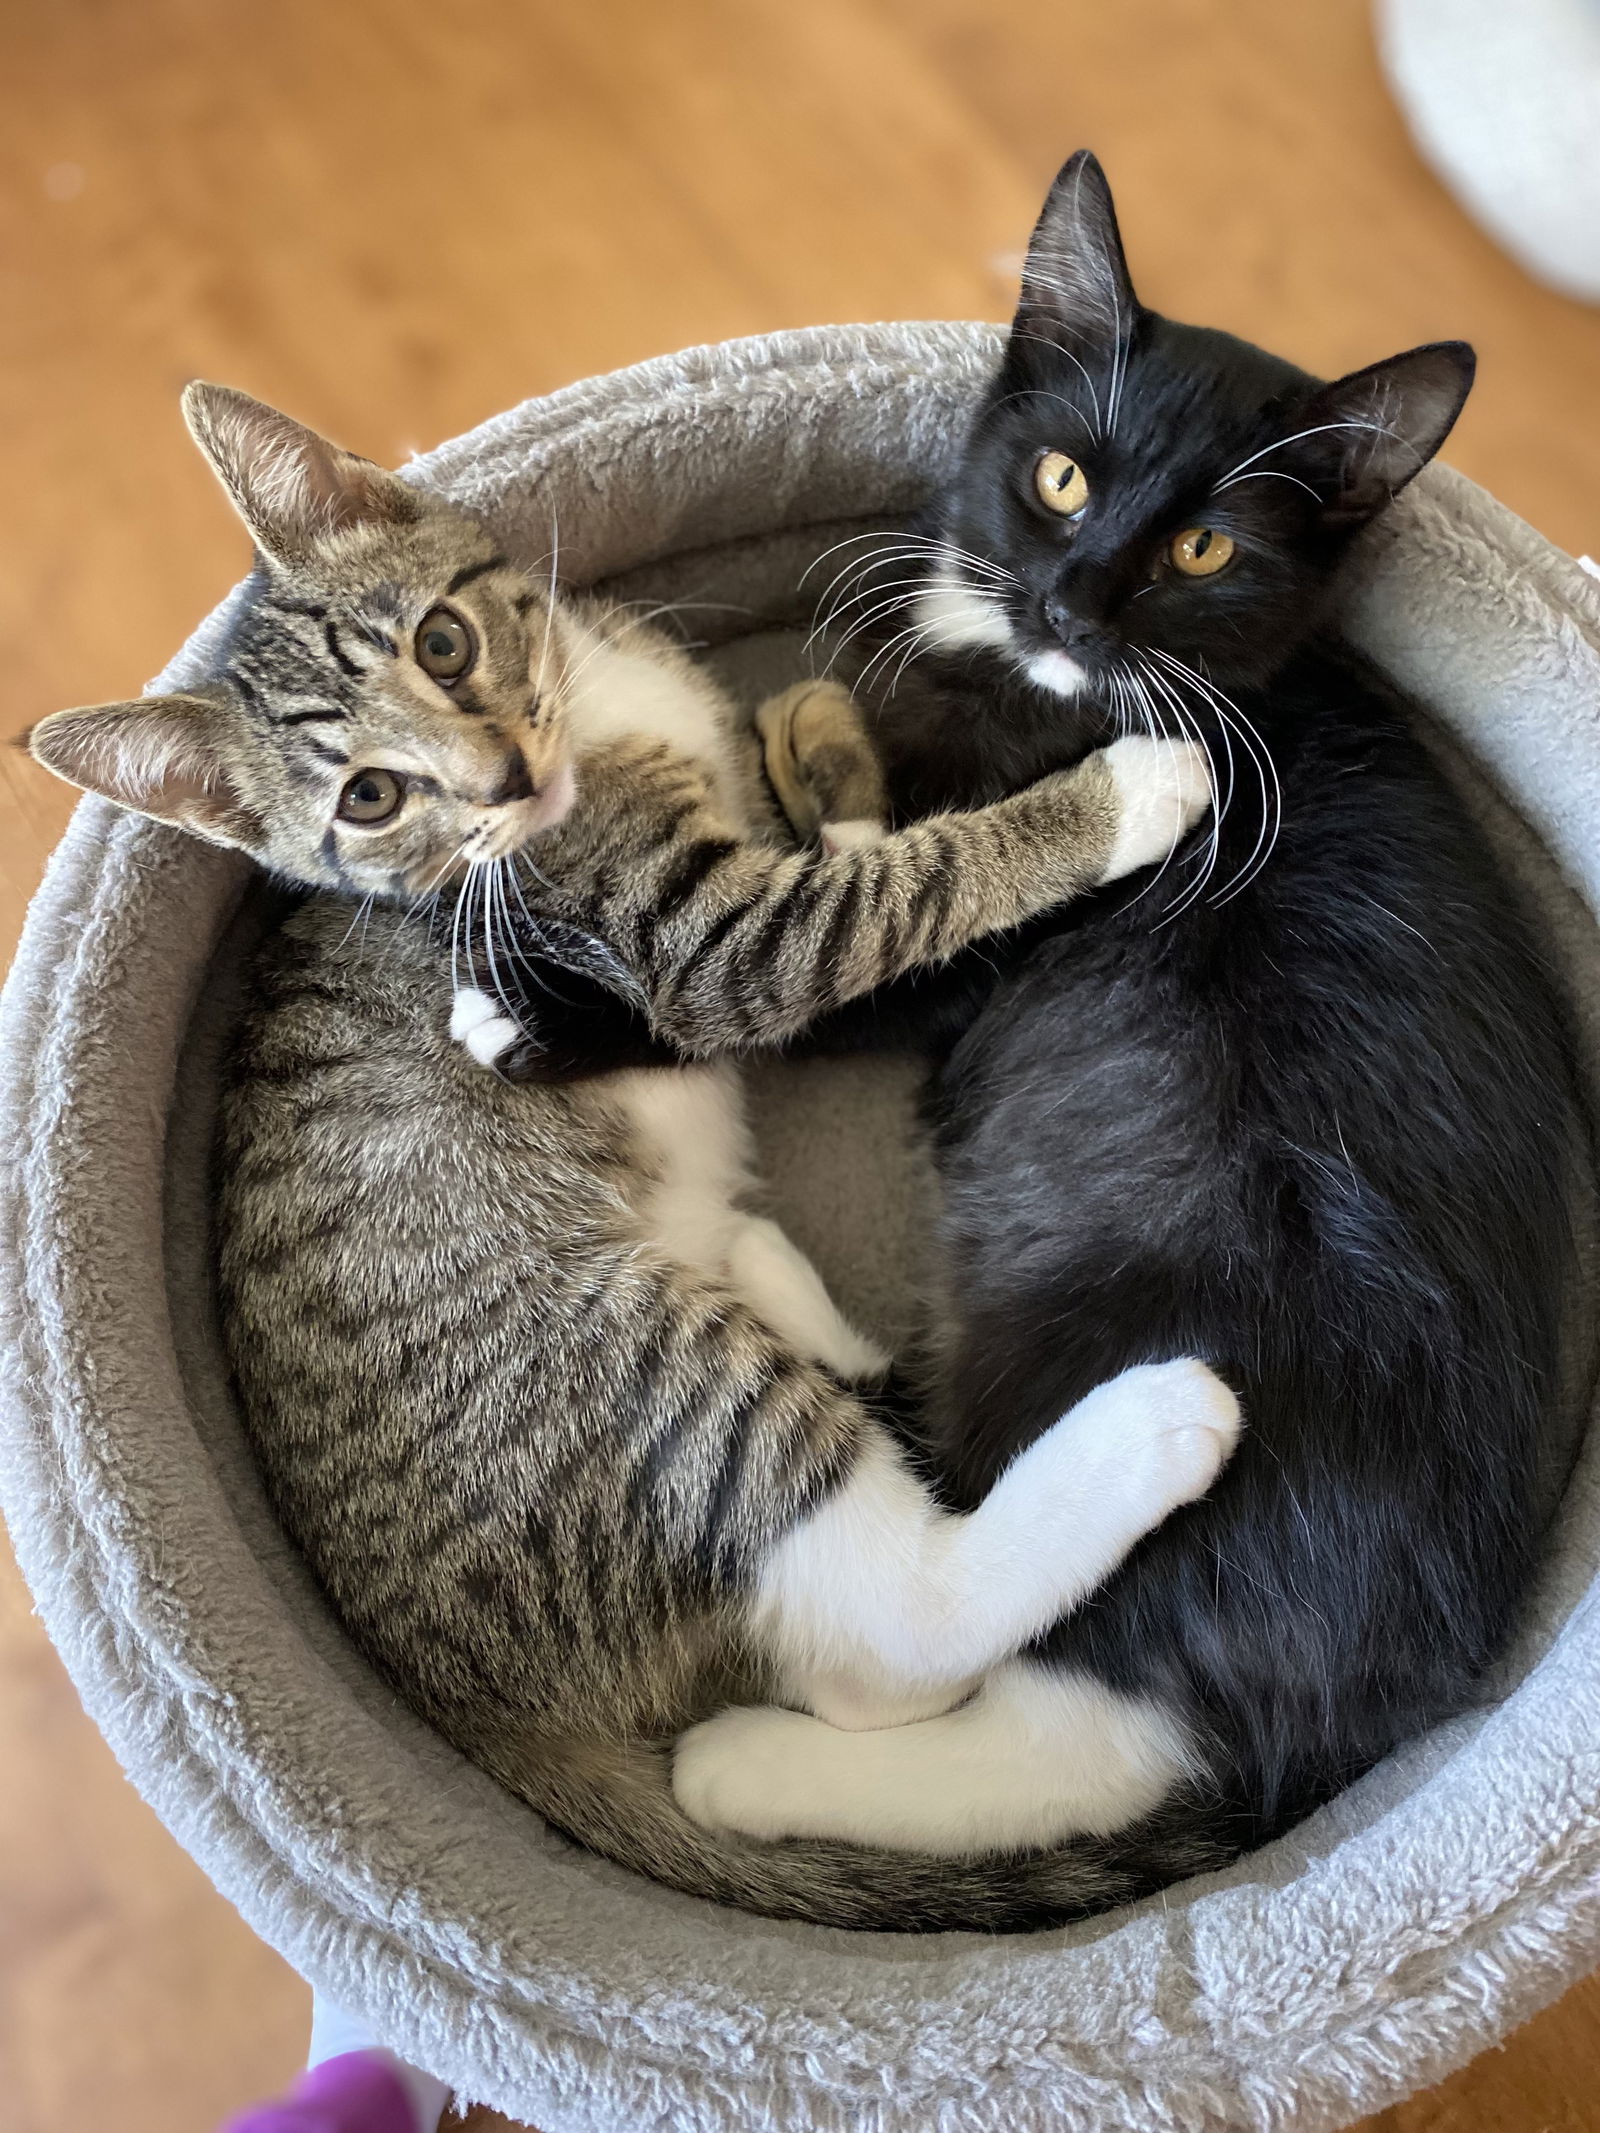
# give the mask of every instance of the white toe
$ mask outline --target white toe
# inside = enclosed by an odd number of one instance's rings
[[[824,852],[831,856],[845,850],[866,848],[882,842],[888,834],[885,825],[870,818],[852,818],[826,822],[821,826],[820,839]]]
[[[457,1042],[464,1042],[471,1031],[482,1024],[500,1017],[501,1011],[496,1002],[482,992],[471,988],[457,990],[453,999],[449,1028],[451,1038]]]
[[[517,1040],[521,1033],[516,1023],[501,1015],[492,1020],[480,1023],[466,1033],[463,1041],[467,1050],[477,1063],[490,1068]]]

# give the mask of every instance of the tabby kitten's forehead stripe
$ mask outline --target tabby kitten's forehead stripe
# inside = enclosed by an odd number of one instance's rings
[[[447,596],[454,595],[479,578],[488,574],[513,568],[508,558],[502,554],[497,554],[466,564],[455,572],[445,589]]]

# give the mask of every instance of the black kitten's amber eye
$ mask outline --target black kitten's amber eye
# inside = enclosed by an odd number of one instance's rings
[[[1034,475],[1035,487],[1040,499],[1051,511],[1069,518],[1077,518],[1086,507],[1089,497],[1089,484],[1080,466],[1069,456],[1059,451],[1047,451],[1037,461]]]
[[[431,677],[445,685],[460,681],[470,670],[477,654],[473,634],[464,620],[451,609],[441,605],[430,611],[419,626],[414,642],[414,651],[417,662]]]
[[[342,821],[372,827],[387,821],[398,812],[405,795],[405,781],[394,772],[380,768],[370,768],[358,772],[348,780],[341,791],[337,812]]]
[[[1229,535],[1215,529],[1196,527],[1180,532],[1170,543],[1168,553],[1173,566],[1182,574],[1192,577],[1208,577],[1223,570],[1235,554],[1235,544]]]

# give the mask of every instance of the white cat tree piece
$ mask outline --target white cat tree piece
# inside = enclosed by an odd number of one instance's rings
[[[87,1705],[139,1789],[248,1921],[327,1997],[414,2065],[548,2133],[1200,2133],[1334,2129],[1441,2077],[1553,1998],[1600,1954],[1600,1448],[1580,1459],[1529,1616],[1490,1706],[1410,1746],[1280,1843],[1152,1902],[1043,1936],[898,1938],[777,1924],[674,1895],[574,1849],[412,1719],[345,1641],[269,1514],[233,1411],[212,1301],[207,1181],[219,1062],[264,896],[242,861],[94,801],[81,806],[35,904],[0,1014],[0,1495],[37,1606]],[[489,519],[512,553],[541,557],[558,517],[564,573],[631,597],[689,600],[728,681],[747,701],[799,671],[802,571],[830,543],[908,511],[942,471],[1000,343],[987,326],[820,328],[668,358],[523,405],[410,470]],[[1430,468],[1368,540],[1348,622],[1353,635],[1431,712],[1542,920],[1578,1016],[1592,1116],[1600,1109],[1600,585],[1460,476]],[[759,1092],[765,1152],[785,1222],[866,1327],[892,1339],[923,1211],[907,1071],[885,1060],[766,1072]],[[193,679],[226,609],[175,660],[167,684]]]
[[[1378,0],[1379,54],[1420,150],[1475,219],[1535,277],[1572,296],[1600,302],[1600,4],[1595,0]]]

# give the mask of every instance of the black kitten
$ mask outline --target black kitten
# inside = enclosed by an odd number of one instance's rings
[[[910,541],[843,580],[842,620],[883,612],[861,666],[898,816],[989,798],[1077,758],[1121,727],[1203,738],[1217,765],[1218,819],[1160,874],[1040,926],[996,977],[993,956],[880,998],[835,1041],[941,1030],[953,1040],[938,1090],[951,1271],[949,1331],[934,1374],[935,1446],[960,1500],[976,1501],[1014,1451],[1101,1381],[1142,1362],[1193,1353],[1212,1362],[1242,1394],[1248,1434],[1219,1485],[1141,1544],[1124,1570],[1025,1661],[1027,1724],[1054,1710],[1101,1819],[1077,1816],[1066,1779],[1054,1833],[1109,1826],[1102,1801],[1128,1748],[1115,1726],[1177,1724],[1220,1852],[1283,1828],[1413,1733],[1470,1701],[1524,1591],[1559,1462],[1555,1415],[1559,1304],[1571,1267],[1567,1190],[1577,1142],[1569,1045],[1535,946],[1486,846],[1415,736],[1406,705],[1324,630],[1348,545],[1443,443],[1472,382],[1472,352],[1457,342],[1421,348],[1328,385],[1234,338],[1161,319],[1133,296],[1104,178],[1086,154],[1069,162],[1046,201],[1001,369],[948,485]],[[1026,1763],[999,1734],[971,1807],[999,1843]],[[1153,1827],[1119,1842],[1152,1878],[1162,1850]],[[1150,1805],[1128,1767],[1126,1822]],[[1036,1842],[1044,1826],[1022,1813],[1011,1837]]]

